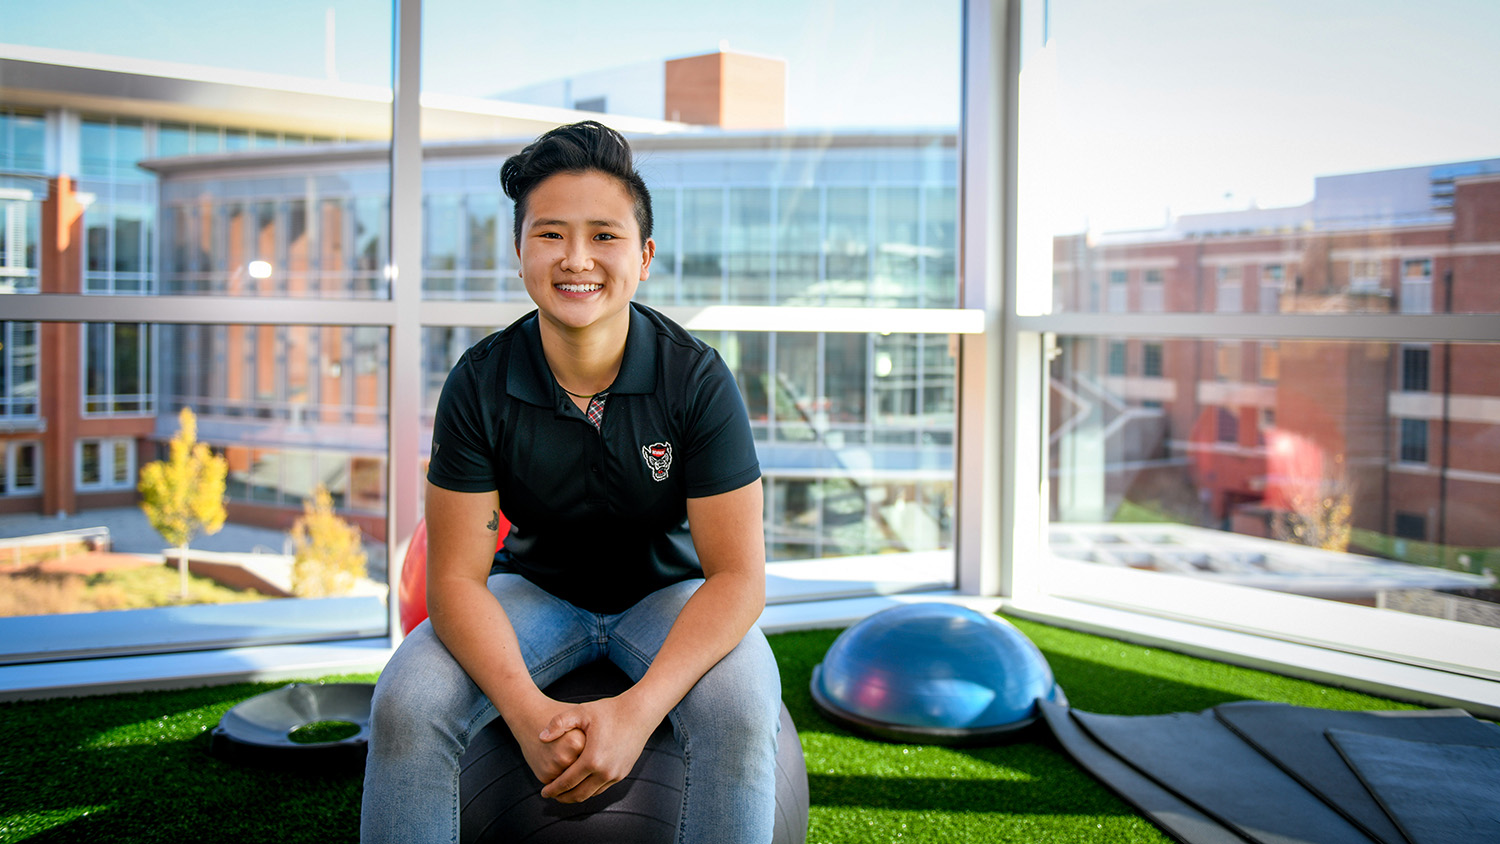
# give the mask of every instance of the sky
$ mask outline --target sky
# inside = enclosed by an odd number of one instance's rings
[[[955,1],[912,17],[909,0],[759,0],[735,4],[682,0],[586,0],[558,3],[481,0],[425,0],[423,89],[478,97],[596,70],[709,52],[726,42],[731,49],[783,58],[788,62],[788,123],[795,126],[956,126],[958,119],[960,8]],[[334,69],[340,81],[389,85],[390,3],[373,0],[123,0],[0,0],[0,42],[177,61],[181,63],[326,78],[326,9],[334,9]]]
[[[1033,0],[1026,0],[1027,68],[1043,67],[1039,54],[1054,60],[1045,155],[1023,160],[1021,167],[1045,167],[1055,232],[1160,226],[1168,214],[1301,204],[1311,198],[1314,176],[1500,156],[1500,0]],[[798,127],[957,126],[959,116],[960,4],[955,0],[762,0],[732,3],[674,0],[550,3],[491,0],[425,0],[423,88],[477,97],[586,72],[710,51],[721,45],[788,61],[788,124]],[[328,73],[326,9],[334,9],[332,72],[342,81],[386,86],[391,68],[389,4],[375,0],[93,0],[0,0],[0,41],[321,78]],[[1041,52],[1041,10],[1045,6],[1049,47]]]
[[[1182,213],[1296,205],[1311,200],[1314,176],[1500,157],[1500,2],[1493,0],[1255,0],[1053,0],[1048,23],[1056,63],[1055,206],[1066,209],[1054,229],[1080,231],[1085,225],[1104,231],[1160,225],[1168,212]]]

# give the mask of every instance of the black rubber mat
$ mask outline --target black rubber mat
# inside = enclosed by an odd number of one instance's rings
[[[1110,716],[1074,711],[1071,715],[1095,740],[1209,816],[1257,844],[1367,844],[1374,840],[1222,724],[1211,711],[1153,716]]]
[[[1387,844],[1405,844],[1406,839],[1324,734],[1329,729],[1347,730],[1402,739],[1457,744],[1500,746],[1500,729],[1457,709],[1384,712],[1342,711],[1300,707],[1282,703],[1246,701],[1217,706],[1214,711],[1219,720],[1377,840]]]
[[[1413,844],[1475,844],[1479,842],[1500,842],[1500,747],[1415,741],[1334,729],[1327,732],[1330,741]]]
[[[1066,706],[1044,701],[1038,701],[1042,716],[1059,742],[1076,762],[1165,832],[1184,844],[1246,844],[1247,840],[1161,786],[1096,742],[1073,721]]]

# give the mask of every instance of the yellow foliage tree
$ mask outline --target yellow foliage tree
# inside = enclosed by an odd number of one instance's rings
[[[367,557],[362,545],[360,530],[335,514],[331,494],[320,484],[316,489],[312,500],[304,502],[304,513],[293,526],[292,536],[295,549],[292,577],[293,594],[299,597],[323,597],[347,594],[352,591],[357,581],[365,575]]]
[[[212,534],[220,530],[227,516],[223,505],[228,464],[222,457],[214,455],[207,445],[196,440],[196,417],[190,409],[184,407],[179,416],[179,431],[171,440],[168,457],[148,464],[141,470],[138,490],[141,495],[141,506],[152,526],[177,553],[180,576],[181,599],[186,601],[188,593],[188,546],[200,534]]]

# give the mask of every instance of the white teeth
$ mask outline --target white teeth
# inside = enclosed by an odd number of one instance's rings
[[[582,293],[593,292],[602,289],[603,284],[562,284],[556,286],[561,290],[565,292]]]

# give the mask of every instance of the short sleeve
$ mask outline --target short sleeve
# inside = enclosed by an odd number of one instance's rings
[[[738,489],[760,477],[760,467],[746,409],[732,374],[718,353],[710,349],[694,374],[690,397],[685,466],[686,493],[689,498],[701,498]]]
[[[484,492],[496,489],[494,459],[493,432],[489,431],[473,364],[469,356],[465,355],[449,374],[440,395],[435,414],[427,479],[436,486],[458,492]]]

